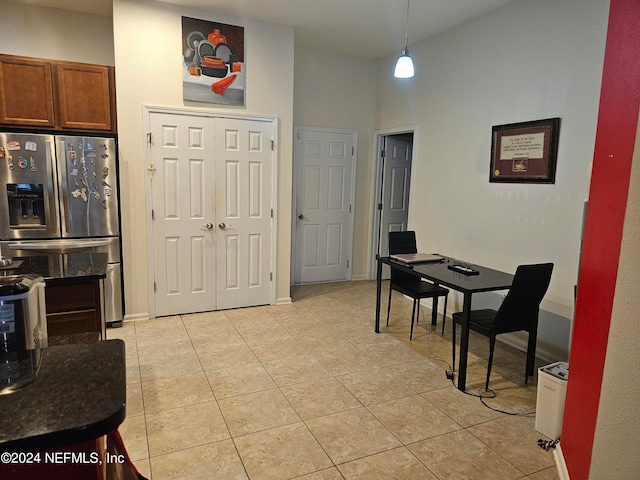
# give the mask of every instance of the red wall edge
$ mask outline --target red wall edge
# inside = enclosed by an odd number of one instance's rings
[[[616,282],[630,174],[640,103],[640,0],[611,0],[603,72],[588,209],[586,219],[582,257],[579,274],[579,283],[570,357],[570,370],[561,440],[563,454],[571,480],[588,480],[593,446]]]

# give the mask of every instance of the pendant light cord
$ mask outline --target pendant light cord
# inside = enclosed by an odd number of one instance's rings
[[[409,14],[409,6],[410,0],[407,0],[406,22],[405,35],[405,44],[404,51],[406,52],[408,48],[408,34]]]

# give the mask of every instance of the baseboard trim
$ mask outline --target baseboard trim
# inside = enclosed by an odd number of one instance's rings
[[[553,350],[546,348],[543,342],[538,341],[536,347],[536,357],[550,363],[561,361],[567,361],[568,353],[559,351],[556,349]],[[510,333],[508,334],[504,334],[497,337],[497,341],[504,343],[523,352],[526,352],[528,346],[525,334],[524,338],[515,333]]]
[[[291,304],[293,303],[291,297],[285,297],[277,299],[275,305],[286,305]]]
[[[138,314],[129,314],[125,315],[124,320],[124,322],[133,322],[141,320],[149,320],[150,318],[148,313],[142,313]]]
[[[561,443],[558,443],[553,453],[555,459],[556,465],[558,472],[559,480],[570,480],[569,474],[561,447]]]

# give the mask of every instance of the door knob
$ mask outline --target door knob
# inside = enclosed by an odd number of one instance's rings
[[[221,222],[222,223],[219,223],[218,227],[220,228],[218,229],[224,230],[226,227],[225,223]]]
[[[298,219],[303,220],[309,219],[302,214],[299,214],[298,217]]]
[[[213,224],[211,223],[206,223],[208,224],[204,225],[205,228],[209,230],[211,230],[213,228]]]

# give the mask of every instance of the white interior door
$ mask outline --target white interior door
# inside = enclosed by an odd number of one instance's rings
[[[407,230],[412,156],[413,142],[404,135],[387,136],[385,140],[385,151],[382,188],[382,204],[380,250],[382,256],[388,255],[388,233],[392,231],[403,231]]]
[[[352,207],[355,134],[299,129],[296,136],[296,205],[294,279],[295,284],[346,280],[350,278],[350,262],[352,227]]]
[[[407,230],[413,143],[412,134],[387,135],[382,139],[381,146],[380,161],[382,162],[379,199],[379,228],[377,234],[378,254],[382,256],[388,256],[388,233],[392,231],[402,231]],[[389,266],[383,265],[382,279],[390,278]]]
[[[212,227],[215,221],[213,180],[214,176],[214,161],[213,137],[214,122],[212,118],[172,114],[154,113],[150,114],[150,124],[152,148],[151,159],[156,169],[152,179],[152,194],[155,283],[155,302],[156,316],[211,310],[215,309],[215,264],[213,244],[215,231]]]
[[[215,186],[217,211],[216,226],[217,308],[222,309],[270,303],[271,281],[272,178],[273,164],[273,153],[272,148],[273,130],[271,122],[226,119],[216,119],[215,138],[216,178]]]

